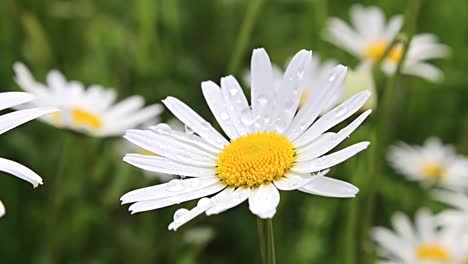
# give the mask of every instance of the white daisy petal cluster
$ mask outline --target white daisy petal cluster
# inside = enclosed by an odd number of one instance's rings
[[[434,195],[436,199],[452,207],[443,211],[438,214],[438,221],[442,224],[440,225],[451,226],[457,230],[461,233],[468,234],[468,197],[465,193],[448,191],[435,191]]]
[[[403,23],[403,17],[400,15],[396,15],[390,18],[387,22],[383,11],[379,8],[374,6],[366,7],[359,5],[354,5],[351,9],[351,17],[352,27],[339,18],[330,18],[326,31],[326,40],[348,52],[358,58],[365,64],[371,64],[380,59],[392,41],[400,31]],[[432,34],[423,33],[415,35],[410,43],[405,61],[403,63],[402,72],[406,74],[418,76],[430,81],[438,81],[442,79],[443,75],[438,68],[427,62],[429,60],[448,56],[450,50],[448,46],[439,43],[436,37]],[[403,53],[403,47],[401,43],[397,43],[390,51],[388,56],[382,62],[382,69],[385,73],[390,74],[394,73],[398,64],[402,57]]]
[[[453,147],[449,145],[443,145],[440,139],[433,137],[427,139],[423,146],[413,146],[402,143],[391,147],[388,155],[391,165],[410,180],[415,181],[419,181],[426,186],[431,186],[435,184],[444,187],[452,189],[468,189],[468,158],[456,154]]]
[[[304,72],[304,86],[301,97],[299,103],[299,108],[303,105],[309,97],[318,94],[318,90],[323,88],[322,84],[325,82],[331,72],[338,64],[333,60],[327,60],[321,63],[319,56],[315,56],[312,57],[309,69],[307,72]],[[279,91],[283,77],[284,73],[280,67],[276,65],[272,65],[273,87],[275,92]],[[339,100],[343,92],[343,87],[340,87],[339,91],[337,91],[333,98],[330,101],[327,106],[324,106],[322,112],[325,112],[329,110],[340,102]],[[251,83],[251,74],[248,70],[244,78],[245,82],[249,84]]]
[[[337,65],[320,85],[323,89],[317,90],[317,94],[308,98],[302,107],[297,109],[307,80],[304,75],[311,70],[311,51],[301,50],[291,60],[284,74],[278,89],[274,89],[273,68],[268,55],[264,49],[256,49],[253,53],[251,63],[251,105],[247,100],[240,85],[233,76],[221,77],[221,85],[208,81],[202,83],[202,92],[211,111],[228,139],[188,106],[176,98],[169,97],[162,102],[178,119],[195,133],[189,134],[174,130],[168,124],[160,124],[147,130],[128,130],[124,137],[139,146],[158,155],[127,154],[123,160],[141,169],[162,173],[181,175],[183,179],[175,179],[167,183],[131,191],[120,198],[123,204],[133,203],[128,210],[134,213],[157,209],[200,198],[196,207],[190,210],[184,208],[176,211],[169,229],[175,230],[200,214],[219,214],[248,200],[250,212],[262,218],[273,218],[280,200],[279,190],[287,191],[294,190],[323,196],[344,198],[354,197],[359,189],[349,183],[324,176],[330,168],[348,159],[368,147],[369,142],[361,142],[332,153],[327,154],[349,136],[370,114],[371,110],[364,112],[337,133],[328,131],[354,114],[364,105],[371,93],[367,91],[360,92],[319,117],[322,110],[339,92],[347,70],[345,66]]]
[[[0,118],[0,135],[20,125],[37,118],[58,111],[58,109],[49,107],[42,108],[33,108],[25,109],[1,115]],[[19,178],[29,182],[35,187],[42,184],[42,178],[28,168],[14,161],[2,158],[0,158],[0,171],[11,174]],[[2,110],[29,102],[34,100],[34,96],[28,93],[20,92],[4,92],[0,94],[0,110]],[[5,214],[5,206],[0,202],[0,218]]]
[[[47,76],[47,83],[43,84],[36,81],[25,65],[17,62],[14,66],[14,70],[16,74],[16,81],[22,89],[35,95],[36,99],[27,106],[51,106],[59,108],[61,112],[42,118],[42,120],[59,128],[67,128],[97,137],[105,137],[122,135],[126,129],[133,128],[157,117],[162,111],[162,106],[158,104],[144,107],[144,99],[140,96],[132,96],[122,101],[115,103],[117,95],[115,91],[111,89],[105,89],[98,85],[92,85],[86,89],[83,84],[77,81],[68,81],[58,70],[51,70]]]
[[[468,233],[461,233],[457,230],[448,226],[440,226],[435,216],[425,209],[421,209],[416,213],[415,225],[413,225],[408,217],[401,213],[396,213],[392,219],[394,231],[381,227],[377,227],[373,229],[372,236],[379,246],[380,252],[382,259],[379,263],[406,264],[465,264],[468,260]]]

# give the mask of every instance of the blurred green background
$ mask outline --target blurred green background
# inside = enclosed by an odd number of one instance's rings
[[[0,5],[0,86],[2,91],[19,90],[14,82],[12,66],[15,61],[24,61],[39,80],[43,81],[48,70],[56,67],[69,78],[116,88],[120,99],[133,94],[142,94],[149,103],[157,102],[170,94],[186,102],[210,121],[215,121],[201,97],[200,82],[205,80],[219,81],[220,77],[231,74],[240,78],[249,65],[252,48],[265,47],[274,63],[282,66],[299,48],[311,49],[323,58],[334,58],[342,64],[355,66],[357,61],[341,50],[323,41],[322,32],[327,17],[333,15],[349,20],[349,7],[355,3],[381,6],[387,16],[405,12],[408,0],[353,1],[299,0],[221,0],[217,1],[145,0],[126,1],[96,0],[1,0]],[[245,204],[220,215],[198,217],[176,232],[166,231],[177,206],[131,216],[119,201],[120,195],[135,188],[157,184],[157,180],[144,177],[142,171],[122,162],[121,139],[96,139],[54,128],[35,120],[0,137],[2,157],[14,159],[31,168],[44,178],[44,185],[34,190],[26,183],[7,175],[0,176],[0,197],[7,207],[7,214],[0,222],[0,263],[258,263],[260,259],[255,218]],[[397,210],[412,214],[419,207],[428,206],[438,211],[441,205],[431,201],[426,193],[415,183],[409,183],[389,168],[375,182],[369,172],[374,163],[372,144],[370,149],[331,171],[331,176],[351,181],[361,189],[357,199],[346,200],[317,197],[298,192],[281,192],[282,200],[274,220],[275,237],[278,263],[364,263],[364,258],[372,263],[374,253],[365,226],[388,225],[390,216]],[[392,142],[399,140],[420,144],[429,136],[440,136],[444,142],[454,144],[460,153],[468,154],[468,76],[466,69],[468,58],[468,2],[464,0],[425,0],[422,5],[416,32],[432,32],[452,48],[452,57],[435,62],[445,73],[445,81],[435,84],[413,77],[401,78],[392,125]],[[347,141],[346,145],[365,139],[378,143],[379,137],[372,132],[377,115],[373,115],[366,124]],[[240,41],[240,33],[245,20],[252,23],[252,32]],[[376,191],[376,210],[368,212],[369,194]],[[379,90],[386,82],[381,75],[377,80]],[[162,119],[167,120],[171,114],[165,112]],[[191,208],[195,202],[182,205]]]

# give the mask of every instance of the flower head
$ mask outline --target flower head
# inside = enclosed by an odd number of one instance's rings
[[[154,118],[161,113],[162,108],[158,103],[144,108],[144,102],[143,98],[139,96],[132,96],[118,103],[114,103],[117,95],[113,89],[105,89],[98,85],[92,85],[87,89],[84,88],[83,84],[77,81],[67,81],[63,75],[57,70],[51,70],[47,76],[47,84],[38,83],[31,74],[24,64],[17,63],[13,66],[16,74],[16,81],[21,88],[35,95],[36,99],[29,104],[35,106],[51,106],[59,108],[60,112],[41,118],[46,122],[60,128],[66,128],[85,133],[91,135],[101,137],[121,135],[126,129],[133,128]]]
[[[39,117],[45,115],[58,111],[56,108],[47,107],[45,108],[33,108],[20,110],[5,114],[0,116],[0,135],[22,124]],[[11,174],[19,178],[29,182],[35,187],[42,184],[42,179],[34,172],[28,168],[14,161],[2,158],[0,158],[0,171]],[[33,100],[34,96],[28,93],[20,92],[5,92],[0,94],[0,110],[4,110],[4,109],[29,102]],[[0,202],[0,217],[5,214],[5,206]]]
[[[382,258],[386,260],[380,263],[415,264],[464,264],[468,257],[468,237],[457,232],[449,227],[440,228],[436,219],[427,209],[420,209],[416,215],[415,225],[413,226],[409,218],[405,215],[401,213],[395,214],[392,219],[392,223],[395,230],[394,232],[382,227],[375,227],[372,233],[372,236],[379,246]]]
[[[417,181],[421,181],[425,186],[434,184],[455,189],[464,188],[468,188],[468,159],[462,156],[456,154],[452,146],[447,145],[443,145],[441,141],[437,138],[428,138],[423,146],[412,146],[402,143],[391,147],[389,154],[389,158],[391,165],[410,180]]]
[[[364,7],[360,5],[354,5],[351,9],[351,19],[353,28],[340,19],[336,18],[330,18],[326,33],[326,39],[335,45],[342,48],[363,61],[365,64],[372,64],[381,58],[402,27],[403,19],[402,15],[396,15],[390,18],[387,23],[383,11],[377,7]],[[418,34],[412,38],[402,69],[403,73],[417,76],[432,81],[439,81],[442,77],[442,73],[438,68],[426,62],[428,60],[446,57],[449,52],[449,48],[445,45],[438,43],[437,38],[431,34]],[[390,74],[394,73],[399,62],[402,58],[403,54],[403,44],[397,43],[389,52],[388,56],[382,61],[382,68],[385,73]]]
[[[370,96],[368,91],[361,92],[318,118],[321,111],[339,91],[346,73],[346,67],[338,66],[331,72],[323,89],[319,89],[317,94],[309,98],[298,111],[298,106],[306,80],[304,76],[311,66],[311,52],[302,50],[293,57],[285,72],[278,90],[273,89],[274,82],[270,60],[265,50],[257,49],[253,52],[251,66],[251,107],[235,77],[228,76],[221,79],[221,87],[212,81],[202,82],[202,92],[210,109],[229,140],[189,107],[176,98],[169,97],[162,102],[174,115],[196,134],[188,134],[173,130],[167,124],[160,124],[148,130],[128,130],[124,138],[161,156],[156,157],[136,154],[127,154],[123,160],[142,169],[163,173],[168,173],[190,178],[173,180],[167,183],[132,191],[121,197],[122,203],[133,203],[129,209],[134,213],[156,209],[191,200],[201,198],[192,210],[178,209],[169,228],[174,230],[204,212],[208,215],[220,213],[248,200],[250,211],[261,218],[273,218],[280,200],[279,190],[297,190],[313,194],[332,197],[354,197],[359,189],[348,183],[324,176],[329,168],[346,160],[366,148],[370,142],[361,142],[325,156],[351,134],[370,114],[370,110],[363,113],[343,129],[335,133],[327,131],[357,112]]]

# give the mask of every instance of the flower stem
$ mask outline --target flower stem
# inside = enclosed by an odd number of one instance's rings
[[[414,0],[408,2],[408,7],[407,12],[405,15],[405,37],[401,37],[403,44],[403,50],[402,55],[398,63],[394,74],[390,76],[387,82],[385,91],[383,91],[382,101],[379,107],[379,118],[375,129],[378,140],[376,143],[373,167],[371,170],[370,187],[368,201],[368,206],[367,217],[364,230],[364,236],[365,240],[369,240],[370,229],[372,225],[375,206],[375,198],[379,184],[378,180],[382,173],[385,160],[385,156],[387,147],[390,142],[391,130],[394,119],[395,101],[398,90],[401,86],[399,84],[401,73],[410,44],[416,28],[417,20],[422,0]],[[374,263],[372,258],[368,258],[368,263]],[[370,240],[364,245],[371,247]]]
[[[260,250],[263,264],[275,264],[276,262],[275,256],[274,237],[273,232],[272,219],[264,219],[257,217],[257,222],[259,237]]]
[[[228,72],[231,74],[235,74],[239,67],[242,58],[244,54],[252,32],[254,24],[261,6],[262,6],[263,0],[250,0],[247,8],[247,12],[242,23],[238,39],[237,40],[236,47],[233,54],[232,58],[228,66]]]

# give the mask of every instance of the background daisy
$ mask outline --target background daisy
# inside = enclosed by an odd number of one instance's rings
[[[425,186],[429,186],[434,184],[449,188],[460,189],[466,189],[468,186],[468,158],[456,154],[452,146],[443,144],[438,138],[433,137],[427,139],[423,146],[417,146],[400,143],[391,147],[388,156],[391,165],[408,179],[414,181],[419,181]]]
[[[102,137],[115,136],[123,134],[126,129],[137,127],[139,125],[155,118],[162,112],[162,106],[158,104],[151,105],[143,108],[144,104],[144,99],[140,96],[133,96],[117,103],[115,103],[117,95],[115,91],[111,89],[105,89],[98,85],[92,85],[86,89],[83,84],[77,81],[67,81],[63,75],[57,70],[51,70],[47,75],[47,84],[42,84],[36,81],[23,63],[15,63],[14,68],[16,75],[16,82],[21,88],[35,95],[36,99],[26,106],[51,106],[59,108],[60,112],[54,114],[43,118],[46,122],[60,128],[66,128],[85,133],[93,136]]]
[[[390,18],[387,23],[383,10],[375,6],[366,7],[359,5],[354,5],[350,10],[352,27],[342,20],[338,18],[330,18],[326,31],[325,39],[335,45],[345,50],[361,60],[365,64],[371,64],[379,60],[392,41],[401,29],[403,22],[403,17],[400,15],[396,15]],[[432,81],[440,81],[442,78],[442,72],[436,67],[425,61],[437,58],[442,58],[448,56],[449,50],[448,46],[438,43],[436,36],[427,33],[423,34],[415,35],[410,43],[408,52],[402,67],[402,73],[413,75]],[[398,42],[392,49],[387,57],[382,61],[382,70],[388,74],[393,74],[403,54],[402,45]]]
[[[417,213],[415,219],[415,224],[413,225],[408,217],[401,213],[397,213],[392,217],[393,231],[380,227],[374,228],[372,235],[374,239],[379,245],[381,254],[383,259],[381,263],[416,264],[463,264],[467,256],[468,245],[466,235],[462,235],[449,227],[440,229],[435,217],[426,209],[420,209]]]

